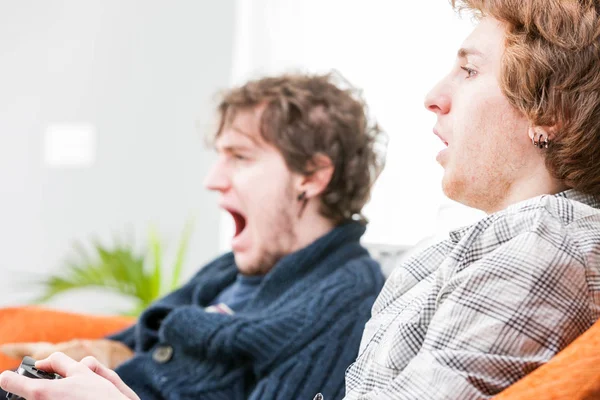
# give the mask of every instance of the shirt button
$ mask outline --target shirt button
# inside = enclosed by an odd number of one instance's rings
[[[154,361],[158,363],[163,364],[171,360],[173,355],[173,347],[172,347],[168,345],[161,345],[156,348],[153,352],[152,357]]]

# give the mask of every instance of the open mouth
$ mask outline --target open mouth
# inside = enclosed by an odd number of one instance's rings
[[[440,135],[436,129],[434,129],[434,134],[443,142],[446,147],[448,147],[448,142]]]
[[[226,209],[231,215],[234,221],[235,225],[235,232],[234,237],[238,236],[243,232],[246,227],[246,217],[238,211],[230,209]]]

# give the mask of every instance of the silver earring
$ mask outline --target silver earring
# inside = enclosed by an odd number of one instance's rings
[[[550,143],[550,142],[546,136],[545,138],[543,133],[540,133],[536,142],[535,137],[535,133],[532,139],[532,144],[536,147],[541,149],[544,148],[548,148]],[[544,139],[543,141],[541,140]]]

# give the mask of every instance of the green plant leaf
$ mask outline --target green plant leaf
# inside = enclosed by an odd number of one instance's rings
[[[35,301],[41,303],[46,302],[61,294],[74,289],[82,289],[95,287],[105,289],[128,297],[134,300],[134,306],[123,314],[136,316],[162,295],[164,291],[171,290],[178,286],[183,263],[191,235],[192,225],[189,221],[182,234],[178,248],[172,274],[167,274],[165,270],[166,266],[163,262],[163,247],[156,229],[150,229],[148,239],[148,250],[137,253],[132,244],[133,240],[125,241],[116,238],[111,246],[106,246],[96,239],[91,239],[91,246],[87,248],[79,242],[74,243],[72,252],[61,267],[59,273],[50,276],[37,282],[42,285],[42,293]],[[169,276],[170,282],[163,281]]]
[[[149,239],[152,261],[152,266],[151,273],[149,276],[149,282],[150,297],[154,298],[158,297],[161,293],[161,281],[162,259],[162,247],[157,233],[154,228],[150,230]]]
[[[192,234],[194,224],[193,219],[188,219],[183,231],[179,244],[171,278],[170,291],[174,290],[178,288],[180,284],[180,279],[182,270],[190,239]]]

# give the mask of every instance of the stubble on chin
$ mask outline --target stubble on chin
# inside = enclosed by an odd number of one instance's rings
[[[271,270],[279,260],[289,254],[294,247],[297,241],[297,237],[294,228],[294,216],[291,212],[292,207],[289,206],[291,201],[291,194],[286,192],[286,196],[289,201],[280,201],[277,206],[265,212],[273,215],[271,227],[273,228],[266,233],[264,238],[260,238],[263,245],[258,256],[255,261],[251,262],[246,269],[250,271],[255,271],[254,274],[265,274]]]
[[[464,170],[445,175],[442,182],[442,188],[444,193],[448,198],[466,206],[490,213],[497,211],[502,208],[506,195],[510,192],[511,186],[509,179],[498,171],[494,170],[495,166],[481,166],[477,171]]]

